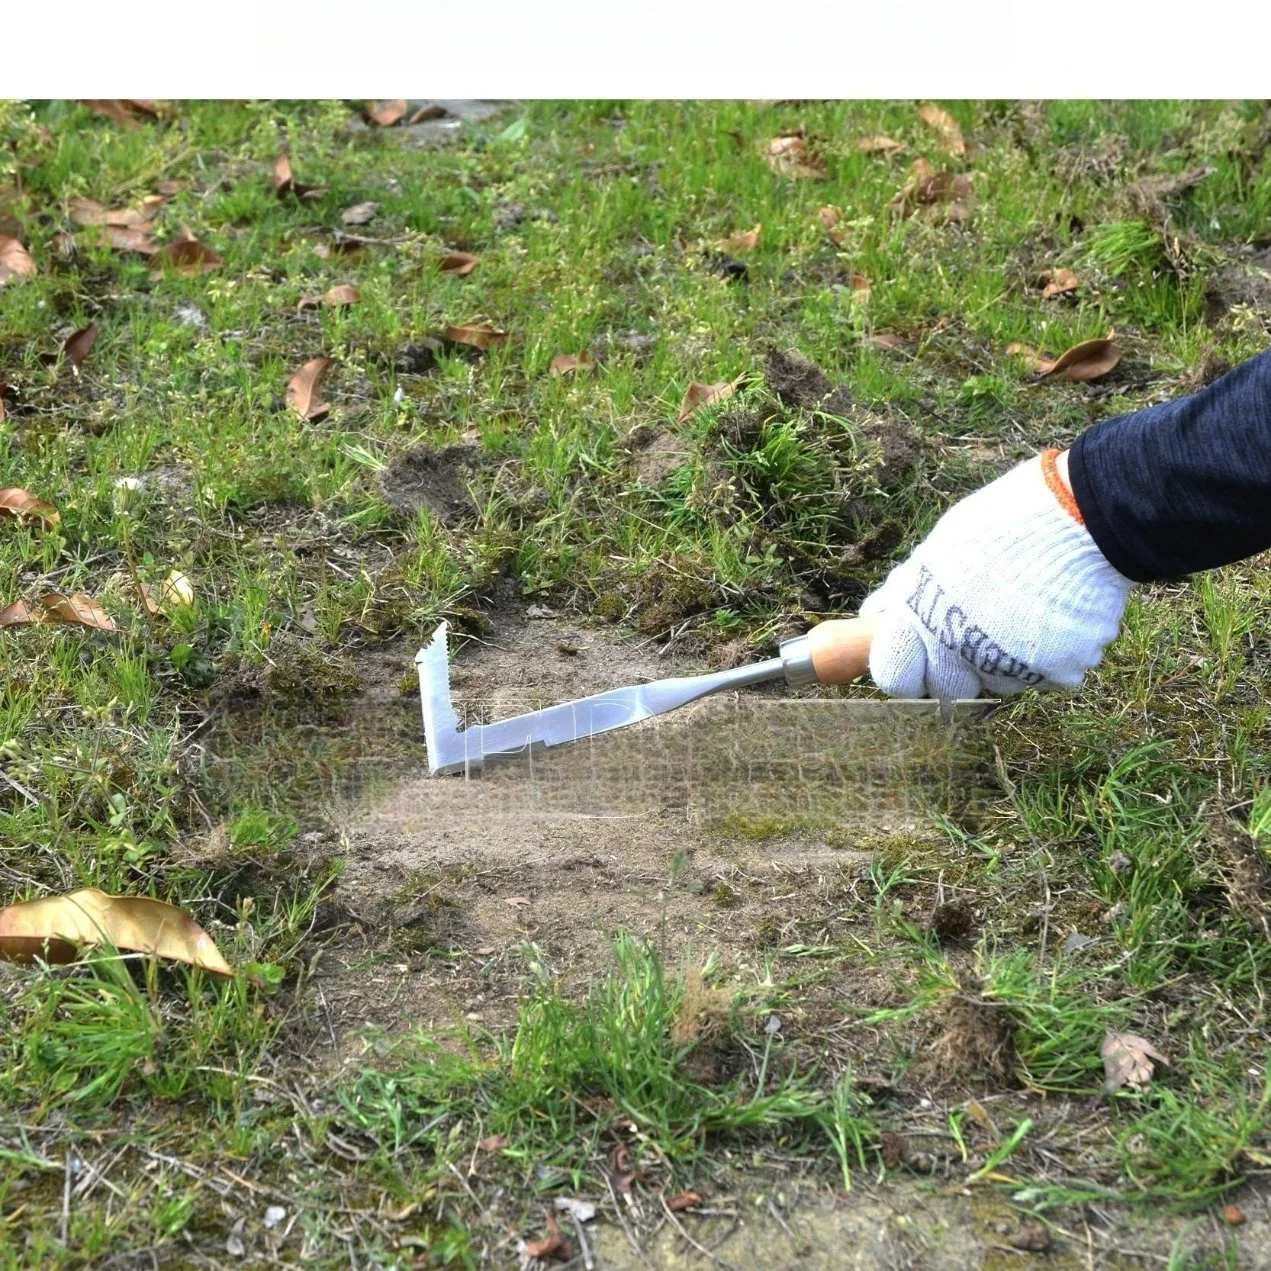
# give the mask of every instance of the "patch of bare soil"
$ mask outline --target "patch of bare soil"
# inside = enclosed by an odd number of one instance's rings
[[[443,525],[453,525],[475,515],[476,510],[468,485],[478,466],[478,452],[476,446],[460,444],[437,450],[426,446],[413,447],[400,455],[380,473],[381,490],[387,502],[399,513],[412,518],[421,510],[426,509]]]
[[[1205,294],[1206,319],[1212,324],[1221,320],[1237,307],[1246,307],[1264,319],[1271,319],[1271,248],[1224,265],[1212,274],[1207,284]]]
[[[507,1023],[536,963],[577,989],[609,967],[612,938],[624,930],[657,943],[670,965],[692,965],[714,952],[742,963],[778,949],[814,949],[873,922],[873,897],[854,890],[881,838],[917,832],[920,799],[947,794],[961,779],[947,749],[930,745],[935,712],[898,720],[887,703],[819,689],[792,701],[788,689],[773,685],[717,697],[629,729],[488,769],[482,777],[428,777],[421,751],[412,776],[396,761],[381,771],[374,761],[374,728],[347,727],[360,739],[355,774],[332,786],[326,813],[346,845],[345,870],[333,900],[346,910],[345,932],[325,952],[319,977],[335,1032],[355,1031],[367,1022],[388,1027]],[[631,683],[706,669],[669,661],[652,642],[619,639],[611,627],[495,611],[488,634],[451,655],[452,698],[464,723],[487,721]],[[380,674],[362,709],[403,724],[400,679]],[[887,996],[877,970],[863,967],[853,1001]],[[410,669],[414,648],[398,648],[395,669]],[[419,730],[418,700],[408,704]]]

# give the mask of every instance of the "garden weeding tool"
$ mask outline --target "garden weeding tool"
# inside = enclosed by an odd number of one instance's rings
[[[713,693],[783,679],[792,687],[811,684],[844,685],[866,674],[874,624],[872,618],[826,620],[804,635],[782,642],[777,657],[746,666],[707,674],[668,678],[616,689],[492,723],[461,728],[451,702],[446,622],[442,622],[416,660],[420,680],[424,729],[431,775],[480,771],[488,759],[529,753],[619,729],[676,709]],[[932,710],[936,704],[925,699],[920,705]],[[982,708],[989,704],[978,700],[974,706]],[[917,703],[893,702],[898,707]]]

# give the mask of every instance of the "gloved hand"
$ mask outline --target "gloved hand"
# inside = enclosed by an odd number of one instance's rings
[[[1109,564],[1082,523],[1075,501],[1054,468],[1055,451],[1025,462],[955,505],[941,517],[930,534],[862,605],[859,613],[878,619],[870,654],[871,679],[889,696],[938,698],[945,702],[982,694],[1009,695],[1029,687],[1076,688],[1117,633],[1132,583]]]

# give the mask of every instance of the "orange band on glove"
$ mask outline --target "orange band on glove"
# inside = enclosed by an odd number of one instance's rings
[[[1061,452],[1057,449],[1048,449],[1041,454],[1041,465],[1044,478],[1047,486],[1062,508],[1072,516],[1080,525],[1084,526],[1084,520],[1074,495],[1058,472],[1057,460]]]

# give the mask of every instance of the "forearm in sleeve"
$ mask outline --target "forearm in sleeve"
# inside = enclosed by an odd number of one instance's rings
[[[1174,578],[1239,560],[1271,547],[1271,354],[1270,350],[1242,364],[1199,393],[1099,423],[1078,438],[1069,451],[1068,469],[1073,491],[1089,531],[1106,558],[1123,575],[1137,582]]]

